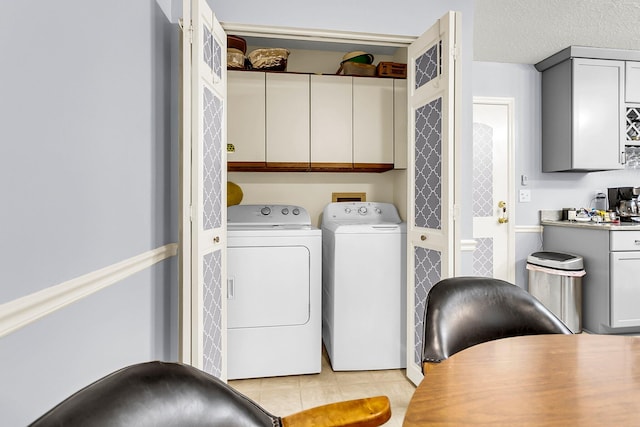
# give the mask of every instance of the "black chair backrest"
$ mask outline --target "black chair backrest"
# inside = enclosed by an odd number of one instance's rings
[[[539,301],[527,292],[515,285],[498,279],[479,277],[456,277],[442,280],[432,287],[427,296],[424,321],[423,362],[439,362],[464,349],[480,343],[502,338],[527,335],[550,334],[572,334],[571,330]]]
[[[150,362],[130,366],[115,372],[93,383],[69,397],[30,425],[35,427],[52,426],[90,426],[94,427],[155,426],[208,426],[243,427],[268,427],[281,426],[281,419],[268,413],[251,400],[234,390],[218,379],[190,366],[174,363]]]

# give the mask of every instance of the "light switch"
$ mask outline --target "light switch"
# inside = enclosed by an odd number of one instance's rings
[[[519,190],[519,202],[523,203],[527,202],[531,202],[531,190],[527,189],[523,189]]]

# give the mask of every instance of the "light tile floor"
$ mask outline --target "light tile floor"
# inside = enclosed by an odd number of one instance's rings
[[[384,425],[391,427],[401,427],[406,409],[415,390],[415,386],[405,377],[404,370],[398,370],[333,372],[327,357],[324,352],[322,363],[322,370],[320,374],[268,378],[237,380],[228,381],[230,385],[240,392],[259,403],[268,411],[279,416],[286,416],[312,407],[343,400],[355,399],[380,395],[385,395],[389,397],[391,404],[392,418]]]

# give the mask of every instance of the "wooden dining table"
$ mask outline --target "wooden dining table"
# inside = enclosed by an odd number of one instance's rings
[[[640,337],[582,334],[571,335],[541,335],[514,337],[487,342],[463,350],[429,370],[415,392],[408,406],[403,427],[430,426],[459,426],[470,425],[505,426],[640,426]]]

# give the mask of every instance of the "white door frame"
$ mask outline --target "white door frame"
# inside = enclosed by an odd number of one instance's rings
[[[516,201],[515,192],[515,135],[514,108],[515,100],[511,97],[493,97],[473,96],[473,105],[494,105],[507,107],[507,166],[502,175],[498,177],[494,175],[493,179],[499,179],[507,181],[507,193],[500,199],[506,201],[508,222],[502,225],[506,226],[507,233],[507,252],[506,257],[507,269],[507,277],[500,277],[514,284],[515,280],[515,205]]]

